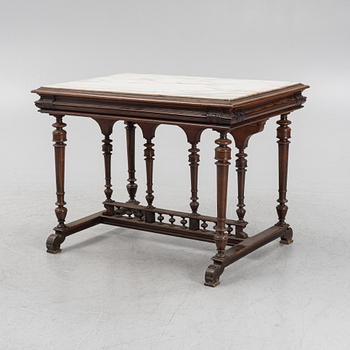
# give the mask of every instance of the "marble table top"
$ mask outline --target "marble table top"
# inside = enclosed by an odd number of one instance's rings
[[[235,100],[263,93],[299,85],[299,83],[282,81],[250,80],[232,79],[201,77],[168,75],[138,74],[125,73],[89,79],[69,82],[43,86],[43,88],[77,90],[123,94],[147,95],[152,96],[173,96],[171,97],[210,99],[229,101]]]

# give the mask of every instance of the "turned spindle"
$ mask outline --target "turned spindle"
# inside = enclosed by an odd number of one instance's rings
[[[188,150],[190,153],[188,157],[189,164],[190,168],[191,188],[191,200],[190,205],[192,212],[192,213],[196,214],[198,210],[199,204],[198,199],[198,169],[200,158],[199,153],[198,155],[199,149],[197,148],[197,144],[198,143],[195,142],[191,143],[191,148]]]
[[[112,134],[113,128],[115,121],[98,120],[103,136],[104,134],[104,138],[102,141],[102,150],[104,158],[105,176],[105,188],[104,192],[106,197],[105,201],[103,203],[106,210],[104,214],[109,216],[114,215],[115,209],[113,204],[113,200],[111,198],[113,193],[111,181],[111,157],[113,148],[112,143],[110,136]]]
[[[65,233],[66,229],[65,220],[67,213],[66,203],[64,199],[65,192],[64,189],[65,165],[65,150],[67,138],[66,137],[66,132],[63,128],[67,125],[62,120],[64,116],[58,115],[54,115],[56,122],[52,125],[55,129],[53,132],[53,136],[55,159],[56,187],[56,199],[57,197],[55,212],[58,221],[58,225],[54,229],[55,233],[48,237],[46,242],[47,252],[52,253],[57,253],[61,251],[60,246],[65,239]]]
[[[239,148],[239,152],[236,155],[237,159],[235,165],[236,165],[237,177],[238,194],[237,196],[238,200],[236,214],[237,212],[238,221],[243,224],[246,224],[244,217],[246,213],[245,206],[244,198],[245,186],[245,178],[247,166],[247,158],[246,160],[247,155],[244,151],[244,148]],[[243,226],[236,226],[236,236],[243,238],[247,238],[247,234],[243,230]]]
[[[205,285],[213,287],[217,286],[219,283],[219,279],[224,270],[225,249],[228,241],[228,233],[225,226],[226,220],[227,196],[228,180],[229,168],[231,156],[231,148],[228,146],[232,143],[227,137],[227,132],[221,131],[219,136],[221,137],[214,142],[218,145],[215,150],[215,154],[217,173],[217,221],[215,227],[214,241],[215,241],[217,249],[217,254],[212,259],[214,263],[208,266],[205,273]]]
[[[145,123],[139,123],[144,137],[146,141],[144,145],[144,156],[146,167],[146,194],[145,198],[147,203],[147,208],[153,208],[154,195],[153,186],[153,165],[155,153],[154,148],[154,144],[152,141],[155,135],[155,131],[158,125],[159,124]],[[155,222],[155,212],[145,211],[145,221],[149,223]]]
[[[199,205],[198,198],[198,171],[200,158],[198,144],[200,141],[201,135],[203,131],[203,127],[192,127],[190,128],[186,127],[182,127],[186,134],[188,143],[192,146],[188,150],[189,154],[188,159],[190,170],[191,195],[190,200],[190,207],[193,214],[198,214],[198,209]],[[200,230],[200,220],[192,216],[189,220],[189,228],[192,230]]]
[[[191,198],[190,206],[193,214],[197,214],[198,209],[199,205],[198,199],[198,169],[200,157],[198,153],[200,151],[197,147],[197,142],[192,142],[189,151],[190,153],[188,158],[190,167],[191,190]],[[189,223],[189,228],[193,230],[198,230],[200,227],[200,223],[199,219],[194,218],[190,218]]]
[[[237,175],[237,207],[236,212],[238,220],[241,225],[235,227],[235,235],[240,238],[247,238],[248,236],[244,231],[245,226],[246,228],[247,223],[244,219],[246,214],[245,203],[245,183],[247,168],[247,153],[245,153],[245,149],[247,148],[250,137],[254,134],[262,131],[265,124],[265,120],[254,124],[251,124],[232,130],[231,133],[234,139],[236,148],[237,148],[238,152],[236,155],[236,161],[235,163]]]
[[[66,132],[63,128],[67,125],[62,121],[62,116],[56,116],[56,122],[52,125],[55,129],[53,132],[53,137],[55,156],[56,185],[56,194],[57,198],[56,207],[55,211],[58,222],[57,229],[65,229],[65,220],[67,213],[67,209],[65,206],[66,203],[64,199],[65,192],[64,191],[65,164],[65,150],[67,138],[66,137]]]
[[[288,163],[289,139],[291,136],[291,128],[288,126],[292,123],[287,118],[288,114],[282,114],[280,120],[276,122],[279,125],[277,129],[278,146],[279,178],[279,197],[277,201],[279,203],[276,208],[278,216],[278,225],[285,225],[285,218],[289,207],[285,204],[288,202],[286,197],[287,189],[287,181]]]
[[[220,132],[220,138],[214,142],[218,145],[215,150],[215,154],[217,173],[217,221],[215,229],[215,241],[217,248],[217,255],[220,257],[224,256],[225,252],[225,248],[227,243],[228,238],[228,234],[225,227],[226,218],[227,198],[228,178],[230,161],[231,157],[231,148],[228,146],[232,143],[227,137],[227,132]]]
[[[129,195],[129,201],[127,202],[138,204],[139,202],[135,198],[138,187],[136,183],[135,172],[135,123],[128,121],[125,122],[127,150],[128,168],[128,173],[129,177],[127,178],[128,183],[126,187]]]

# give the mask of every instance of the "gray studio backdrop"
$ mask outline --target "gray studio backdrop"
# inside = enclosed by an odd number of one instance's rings
[[[336,250],[349,245],[347,234],[350,166],[349,141],[350,119],[348,115],[349,54],[350,50],[349,1],[293,1],[269,0],[228,1],[7,1],[1,0],[0,21],[0,91],[1,121],[0,155],[1,249],[5,255],[19,254],[17,261],[2,259],[4,274],[11,267],[14,276],[23,264],[28,266],[31,260],[26,258],[26,246],[30,246],[31,258],[44,252],[43,243],[55,223],[54,210],[55,200],[53,150],[51,140],[53,118],[37,113],[33,103],[36,97],[29,91],[44,84],[126,72],[171,74],[293,81],[308,84],[312,87],[304,93],[309,98],[304,109],[293,113],[288,194],[289,206],[288,221],[294,224],[296,241],[300,247],[319,244],[320,260],[326,266],[327,259],[342,256],[346,251]],[[91,120],[66,117],[68,136],[66,182],[68,221],[98,210],[104,198],[101,138],[97,124]],[[247,220],[251,222],[248,231],[252,233],[274,224],[277,193],[277,148],[275,136],[276,120],[269,120],[264,132],[252,137],[248,150],[247,194]],[[182,130],[164,125],[157,130],[155,141],[155,205],[187,210],[190,196],[187,157],[188,146]],[[215,190],[214,141],[217,135],[207,130],[200,145],[201,157],[199,185],[200,212],[215,214]],[[116,198],[126,200],[125,126],[118,122],[113,135],[113,184]],[[145,168],[143,160],[143,139],[137,130],[137,163],[138,198],[143,200],[145,193]],[[302,345],[300,328],[290,340],[291,348],[312,349],[316,342],[310,335]],[[228,215],[235,216],[236,191],[235,171],[232,165]],[[325,294],[345,296],[341,282],[338,290],[326,283]],[[10,332],[1,342],[13,340],[13,350],[20,342],[20,336]],[[349,271],[348,254],[343,263],[337,261],[345,276]],[[328,345],[340,345],[342,337],[328,338],[323,334]],[[202,288],[200,277],[194,274],[185,279],[197,279],[195,288]],[[334,325],[335,332],[343,327],[344,318]],[[8,280],[2,292],[13,296],[7,288],[11,284]],[[326,325],[312,331],[322,334]],[[237,282],[230,278],[232,290]],[[34,339],[32,348],[40,349]],[[8,326],[14,320],[9,315]]]

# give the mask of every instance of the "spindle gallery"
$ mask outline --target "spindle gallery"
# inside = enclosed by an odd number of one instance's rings
[[[221,274],[228,265],[279,237],[282,244],[292,244],[293,230],[286,221],[287,207],[287,187],[288,153],[291,133],[289,113],[301,108],[306,99],[301,92],[309,87],[300,83],[251,80],[243,80],[138,74],[119,74],[105,77],[44,86],[33,91],[41,97],[35,104],[41,112],[51,115],[55,119],[53,135],[55,158],[57,206],[55,210],[58,223],[47,239],[47,253],[60,253],[62,244],[68,236],[100,223],[214,243],[217,250],[205,272],[205,286],[218,286]],[[103,210],[73,222],[66,223],[67,210],[64,191],[66,132],[66,115],[76,116],[95,119],[103,135],[102,148],[105,176],[105,198]],[[247,225],[244,197],[248,142],[251,136],[263,131],[265,123],[274,116],[279,116],[277,123],[278,163],[277,167],[279,179],[276,219],[272,218],[272,226],[252,236],[248,236],[245,230]],[[153,165],[156,160],[156,128],[162,124],[177,126],[183,130],[189,144],[189,171],[191,187],[188,192],[190,200],[188,213],[155,206],[157,195],[153,190]],[[199,145],[202,132],[209,128],[218,135],[213,148],[213,159],[217,168],[216,217],[201,214],[199,206],[198,176],[200,156]],[[126,187],[130,199],[125,203],[113,199],[111,166],[112,158],[112,133],[114,124],[119,120],[125,123],[128,175]],[[146,166],[145,203],[141,205],[135,175],[135,144],[135,127],[141,128],[144,139],[144,155]],[[227,206],[229,171],[231,160],[231,137],[237,149],[235,164],[237,179],[237,219],[227,219]]]

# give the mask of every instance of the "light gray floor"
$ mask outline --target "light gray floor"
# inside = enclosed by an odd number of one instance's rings
[[[203,286],[203,274],[214,251],[211,244],[185,240],[101,225],[68,238],[60,255],[45,254],[44,242],[55,219],[48,209],[53,206],[51,195],[41,186],[35,187],[24,197],[20,184],[18,190],[2,188],[4,201],[18,195],[21,200],[20,205],[14,201],[2,211],[0,294],[0,349],[24,349],[169,349],[275,349],[294,350],[347,349],[350,342],[349,259],[349,243],[342,211],[333,210],[323,196],[316,194],[308,200],[309,209],[304,206],[304,194],[293,194],[289,219],[295,229],[295,243],[290,246],[282,246],[274,242],[227,268],[222,277],[222,284],[214,289]],[[90,198],[82,191],[71,197],[74,211],[69,217],[74,218],[94,211]],[[264,214],[264,202],[250,200],[251,210]],[[258,220],[251,227],[250,231],[263,229],[266,225]],[[332,223],[339,221],[336,229],[332,229]],[[330,199],[335,203],[340,199],[335,196]],[[330,212],[329,218],[324,218],[324,212]],[[307,215],[306,210],[311,210],[312,215]],[[35,195],[34,202],[29,195]]]

